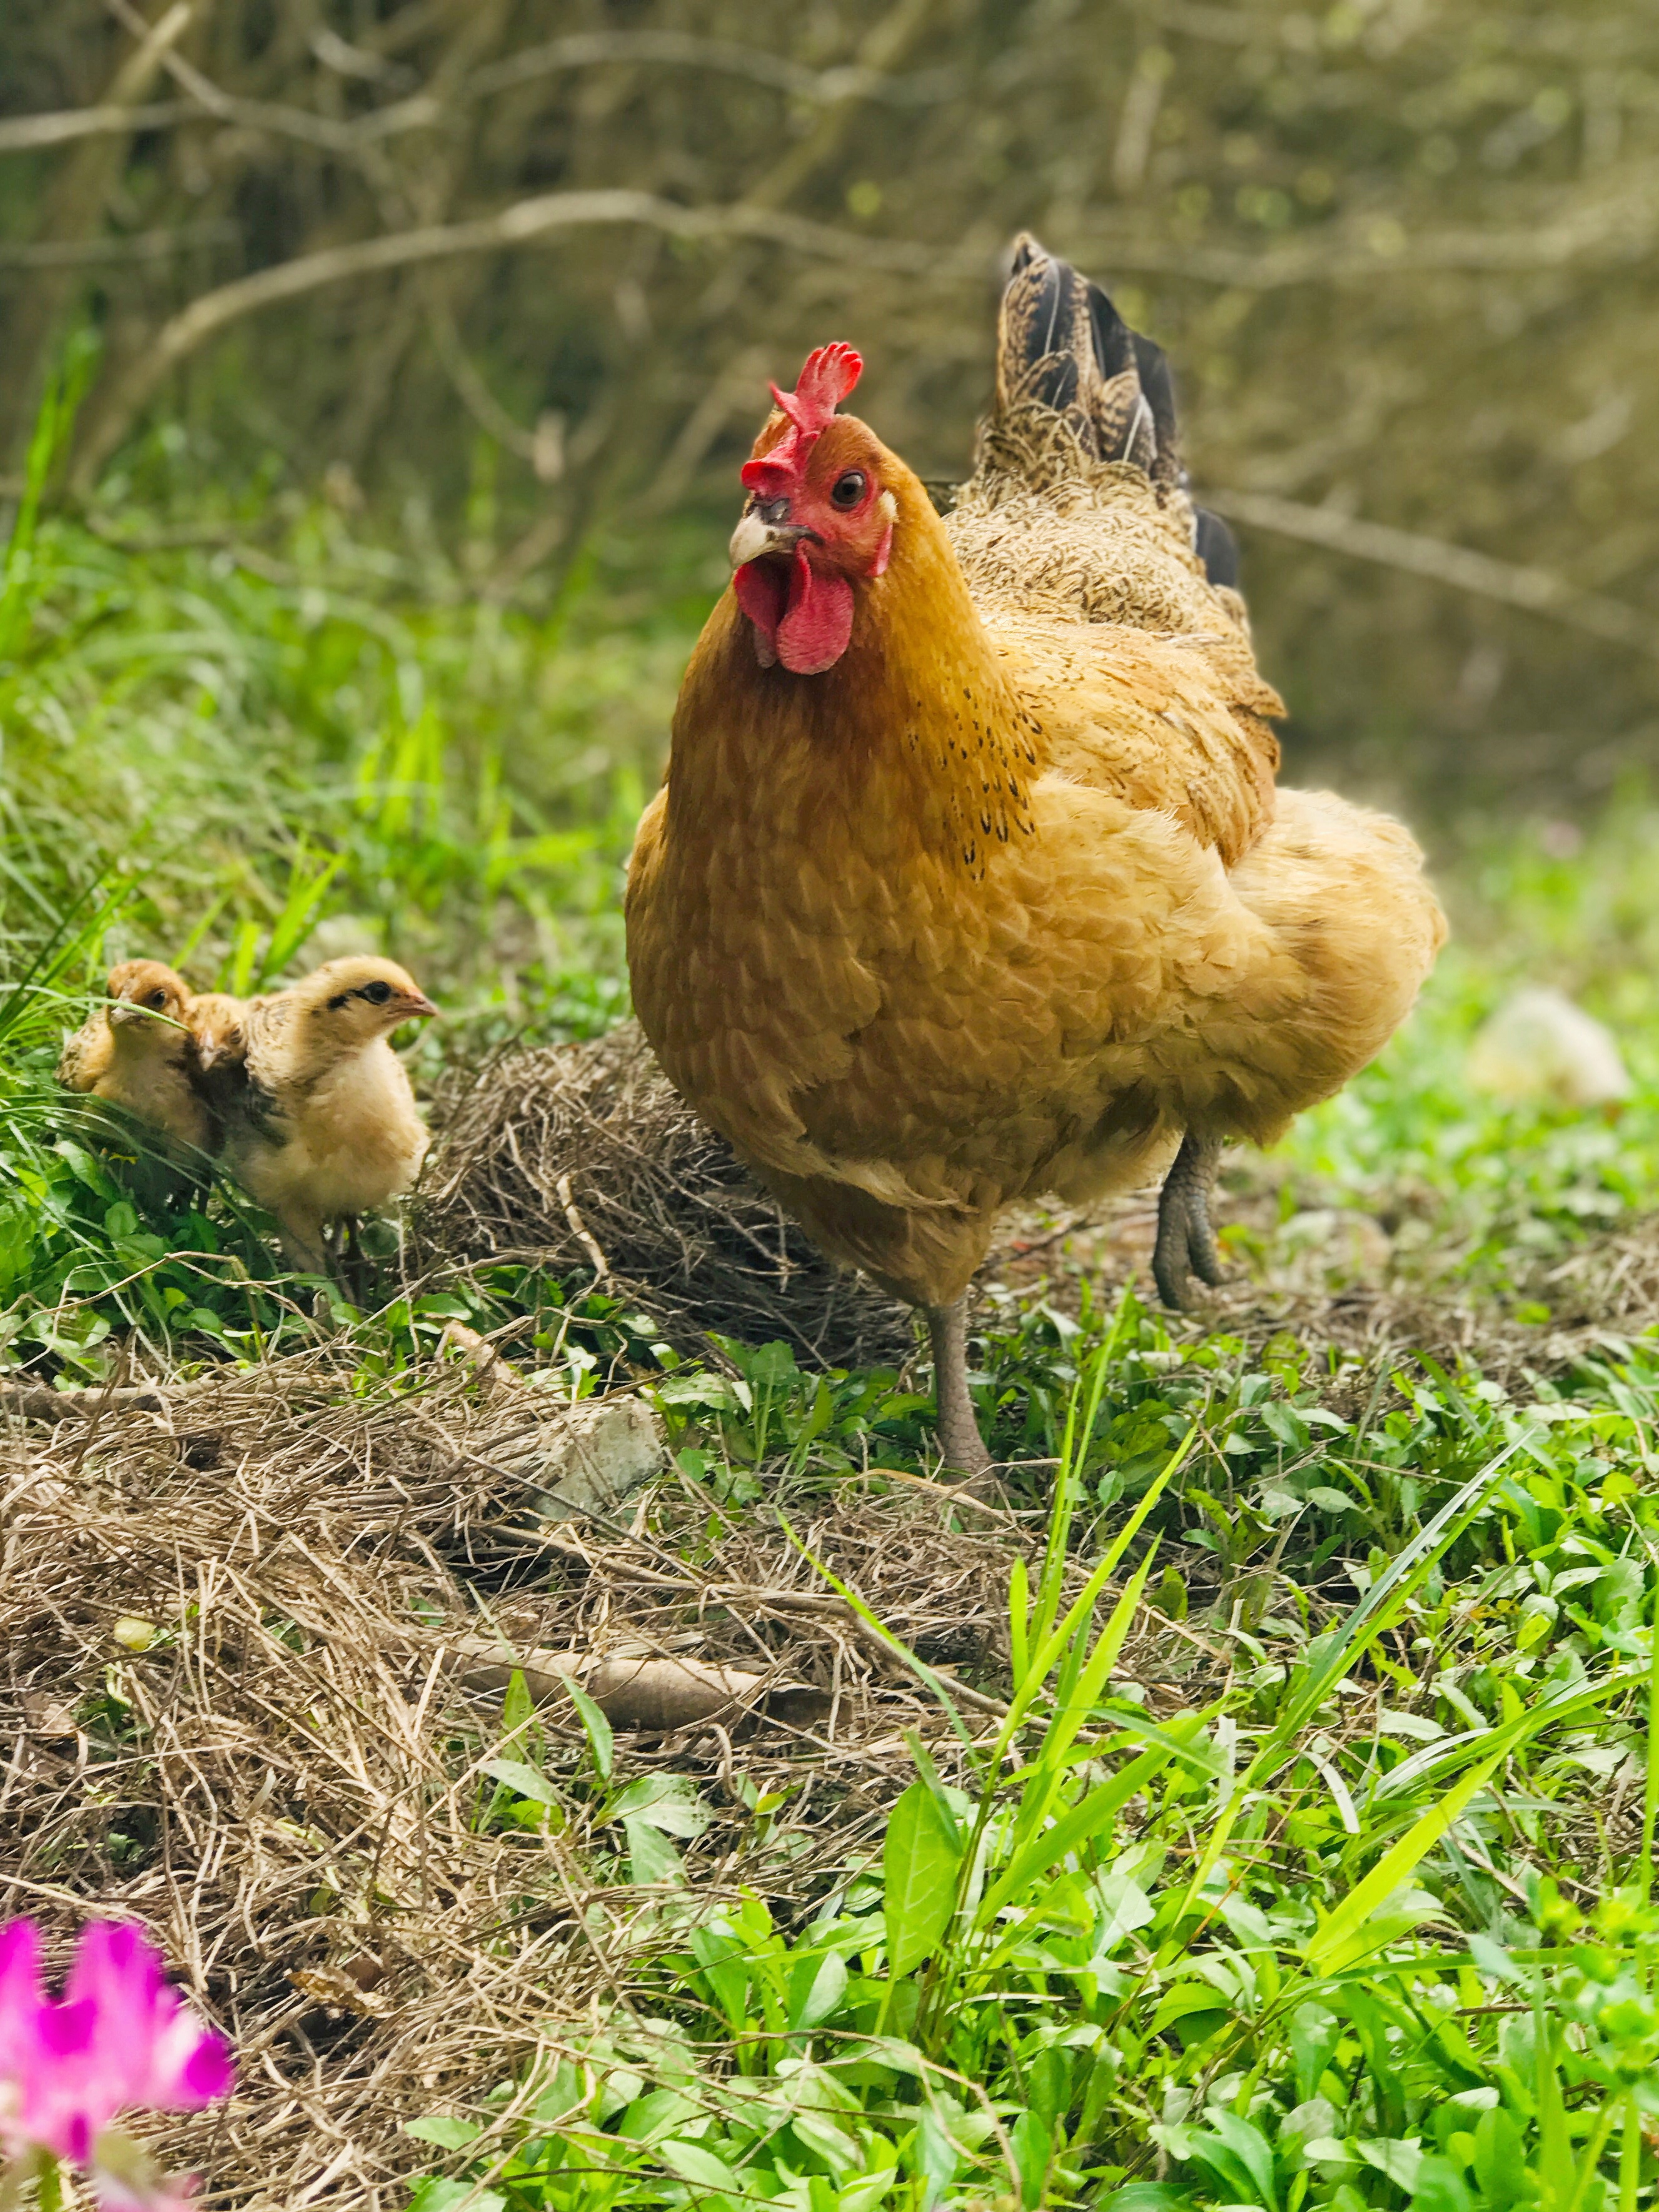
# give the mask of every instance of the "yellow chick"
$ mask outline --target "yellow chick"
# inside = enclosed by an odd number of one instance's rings
[[[210,1075],[220,1064],[240,1065],[246,1055],[246,1040],[241,1025],[250,1006],[259,1002],[242,1000],[224,992],[198,993],[190,1001],[185,1018],[195,1044],[197,1060],[204,1075]]]
[[[428,1142],[405,1070],[390,1046],[391,1033],[406,1021],[433,1017],[438,1011],[401,966],[377,957],[355,957],[331,962],[289,991],[248,1004],[238,1024],[242,1037],[241,1079],[227,1109],[226,1156],[242,1185],[276,1218],[285,1255],[292,1265],[313,1273],[325,1271],[327,1226],[383,1206],[413,1186]]]
[[[107,977],[108,1000],[66,1044],[57,1069],[57,1080],[69,1089],[96,1096],[141,1119],[178,1142],[206,1152],[214,1133],[209,1113],[191,1079],[196,1048],[185,1020],[191,994],[181,977],[156,961],[136,960],[118,965]]]

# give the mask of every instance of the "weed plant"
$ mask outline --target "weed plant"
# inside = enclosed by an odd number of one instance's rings
[[[1595,1366],[1524,1403],[1465,1379],[1401,1387],[1403,1406],[1373,1425],[1318,1419],[1317,1393],[1218,1345],[1172,1368],[1163,1330],[1127,1297],[1071,1346],[1075,1367],[1041,1556],[1011,1579],[1005,1714],[993,1728],[960,1711],[920,1659],[961,1753],[951,1783],[921,1736],[880,1844],[787,1910],[787,1812],[752,1793],[751,1874],[737,1899],[699,1899],[696,1839],[706,1821],[691,1777],[627,1783],[603,1719],[583,1704],[587,1751],[576,1767],[536,1738],[521,1685],[508,1692],[482,1814],[580,1837],[596,1874],[654,1893],[656,1929],[624,2003],[598,2032],[550,2021],[545,2063],[413,2130],[467,2168],[422,2185],[419,2209],[779,2203],[811,2209],[1104,2203],[1127,2212],[1238,2205],[1296,2212],[1305,2207],[1635,2206],[1659,2179],[1644,2130],[1659,2095],[1658,1925],[1645,1875],[1656,1803],[1645,1756],[1659,1685],[1650,1629],[1659,1533],[1648,1482],[1659,1369],[1650,1354]],[[865,1407],[823,1419],[822,1379],[788,1376],[776,1354],[712,1419],[700,1473],[798,1454],[796,1487],[827,1479],[808,1462],[859,1444]],[[1120,1664],[1131,1619],[1192,1549],[1221,1569],[1198,1639],[1231,1655],[1218,1688],[1156,1710]],[[1143,1391],[1150,1369],[1172,1410],[1160,1462],[1130,1510],[1098,1509],[1106,1409]],[[1218,1559],[1211,1506],[1231,1504],[1230,1558]],[[1275,1609],[1244,1626],[1253,1583]]]

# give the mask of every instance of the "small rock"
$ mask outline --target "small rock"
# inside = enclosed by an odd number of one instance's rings
[[[1635,1087],[1613,1036],[1606,1027],[1555,989],[1530,986],[1516,993],[1492,1014],[1473,1039],[1466,1060],[1466,1078],[1474,1089],[1504,1101],[1540,1100],[1581,1109],[1614,1105],[1627,1100]]]
[[[562,1519],[594,1510],[606,1511],[667,1467],[669,1453],[660,1419],[638,1395],[626,1394],[581,1402],[544,1425],[524,1471],[537,1490],[536,1509],[544,1518]]]

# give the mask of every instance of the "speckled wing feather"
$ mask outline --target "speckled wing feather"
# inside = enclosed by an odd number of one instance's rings
[[[212,1094],[214,1110],[229,1133],[248,1135],[267,1145],[281,1145],[287,1136],[287,1121],[283,1103],[282,1058],[290,1010],[286,994],[278,993],[248,1001],[240,1020],[241,1050],[214,1071]]]
[[[114,1043],[106,1014],[100,1007],[64,1044],[54,1074],[58,1084],[76,1092],[90,1092],[109,1067]]]
[[[1256,676],[1248,649],[1237,638],[1161,636],[1124,626],[1067,624],[1005,616],[988,629],[1023,703],[1044,730],[1050,767],[1076,783],[1111,793],[1132,806],[1164,811],[1231,867],[1248,851],[1273,817],[1279,745],[1268,718],[1282,711],[1279,698]]]

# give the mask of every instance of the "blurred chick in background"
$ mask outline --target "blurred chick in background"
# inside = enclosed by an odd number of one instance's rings
[[[211,1117],[193,1079],[198,1055],[187,1020],[191,997],[187,986],[173,970],[155,961],[136,960],[117,965],[107,977],[108,1000],[65,1045],[56,1072],[58,1082],[72,1091],[94,1095],[135,1115],[177,1142],[205,1152],[211,1148],[215,1136]]]
[[[233,1043],[223,1088],[226,1160],[252,1196],[274,1215],[289,1264],[311,1273],[326,1272],[328,1227],[380,1206],[413,1186],[429,1141],[406,1072],[390,1045],[391,1036],[404,1022],[434,1017],[438,1011],[401,966],[366,955],[332,961],[288,991],[248,1003],[234,1026],[241,1038],[240,1063]]]

